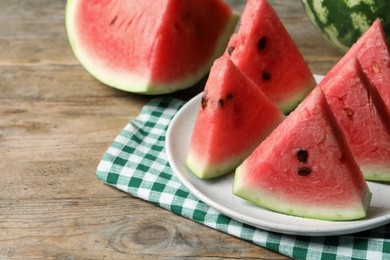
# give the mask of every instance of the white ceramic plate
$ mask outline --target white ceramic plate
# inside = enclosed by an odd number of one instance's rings
[[[270,211],[257,206],[238,197],[232,194],[233,174],[231,174],[210,180],[201,180],[192,174],[185,164],[185,159],[197,113],[197,109],[201,101],[202,92],[184,105],[175,116],[168,129],[166,143],[166,149],[170,165],[176,175],[185,186],[200,200],[224,214],[232,218],[247,224],[266,230],[287,234],[315,236],[340,235],[358,232],[374,228],[385,224],[390,223],[390,185],[370,182],[368,184],[373,195],[367,218],[354,221],[326,221],[303,218],[291,216]],[[321,78],[321,76],[316,76],[317,83]]]

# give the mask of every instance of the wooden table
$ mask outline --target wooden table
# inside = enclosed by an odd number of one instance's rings
[[[185,257],[207,259],[284,259],[283,256],[177,216],[167,211],[102,184],[95,176],[95,171],[101,157],[113,139],[126,124],[138,114],[141,106],[152,98],[123,92],[103,85],[90,76],[76,60],[69,46],[64,24],[65,0],[0,0],[0,168],[1,172],[0,189],[0,259],[30,259],[34,258],[85,259],[181,259]],[[340,57],[321,37],[308,20],[299,1],[270,0],[303,54],[313,72],[325,74]],[[242,11],[244,0],[230,0],[230,4],[238,11]],[[194,95],[191,90],[178,93],[179,98]]]

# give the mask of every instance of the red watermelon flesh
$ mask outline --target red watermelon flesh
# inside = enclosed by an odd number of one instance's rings
[[[390,53],[388,43],[385,37],[383,29],[379,19],[377,19],[371,26],[351,48],[343,57],[327,74],[320,84],[323,85],[329,80],[338,74],[339,72],[345,65],[352,56],[356,57],[359,61],[364,71],[377,89],[385,103],[389,114],[390,114]]]
[[[215,58],[223,53],[230,36],[233,32],[238,19],[229,6],[221,0],[168,0],[148,1],[126,0],[68,0],[66,22],[69,39],[76,55],[85,68],[96,78],[109,85],[126,91],[153,94],[166,93],[189,87],[201,79],[209,70]]]
[[[329,220],[351,220],[365,217],[370,202],[371,196],[369,189],[345,139],[330,109],[320,88],[315,88],[303,102],[271,133],[240,166],[236,169],[233,190],[234,194],[265,208],[281,213],[309,218]]]
[[[202,179],[212,178],[232,172],[254,149],[285,117],[282,113],[261,91],[254,82],[243,74],[238,69],[227,56],[222,56],[214,62],[207,81],[197,116],[190,143],[189,150],[186,162],[188,166],[196,176]]]
[[[352,57],[344,65],[339,72],[326,82],[322,87],[328,102],[338,122],[346,137],[347,142],[350,146],[355,158],[367,180],[384,181],[390,181],[390,119],[386,112],[383,101],[370,81],[368,80],[356,58]]]
[[[290,36],[271,5],[265,0],[249,0],[246,5],[240,20],[240,26],[237,32],[231,36],[226,52],[229,55],[238,68],[258,84],[261,89],[283,112],[287,113],[293,110],[298,104],[310,91],[316,84],[312,74],[302,55]]]

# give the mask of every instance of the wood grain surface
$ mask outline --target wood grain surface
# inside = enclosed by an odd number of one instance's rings
[[[198,224],[102,184],[95,176],[96,168],[102,155],[122,128],[139,113],[140,109],[151,97],[132,94],[113,89],[98,82],[86,72],[73,55],[69,45],[64,25],[66,0],[0,0],[0,186],[0,259],[250,259],[285,259],[284,256]],[[328,45],[310,23],[299,0],[270,0],[314,73],[325,74],[341,56]],[[202,89],[201,83],[197,88],[175,94],[179,98],[189,98]],[[242,11],[245,0],[227,0],[238,12]]]

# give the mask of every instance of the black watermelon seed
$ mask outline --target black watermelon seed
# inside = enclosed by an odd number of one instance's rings
[[[218,102],[218,103],[222,108],[224,105],[224,100],[223,99],[219,99]]]
[[[299,167],[298,170],[298,174],[301,176],[306,176],[310,174],[311,173],[311,169],[308,167]]]
[[[229,55],[230,57],[233,52],[235,48],[234,46],[230,46],[230,48],[229,46],[227,51]]]
[[[118,16],[116,16],[111,20],[110,25],[114,25],[118,18]]]
[[[268,71],[264,70],[262,74],[263,79],[267,81],[271,79],[271,75]]]
[[[226,99],[228,100],[232,100],[233,98],[233,94],[232,93],[228,93]]]
[[[201,100],[201,104],[203,111],[207,106],[207,99],[203,96]]]
[[[265,37],[263,37],[265,36],[261,37],[257,44],[257,47],[259,51],[263,51],[265,48],[267,44],[267,41]]]
[[[344,110],[346,113],[348,117],[352,117],[354,115],[354,111],[352,109],[348,108],[344,108]]]
[[[300,148],[297,152],[297,157],[300,162],[305,163],[307,161],[308,155],[307,150],[301,148],[301,150]]]

